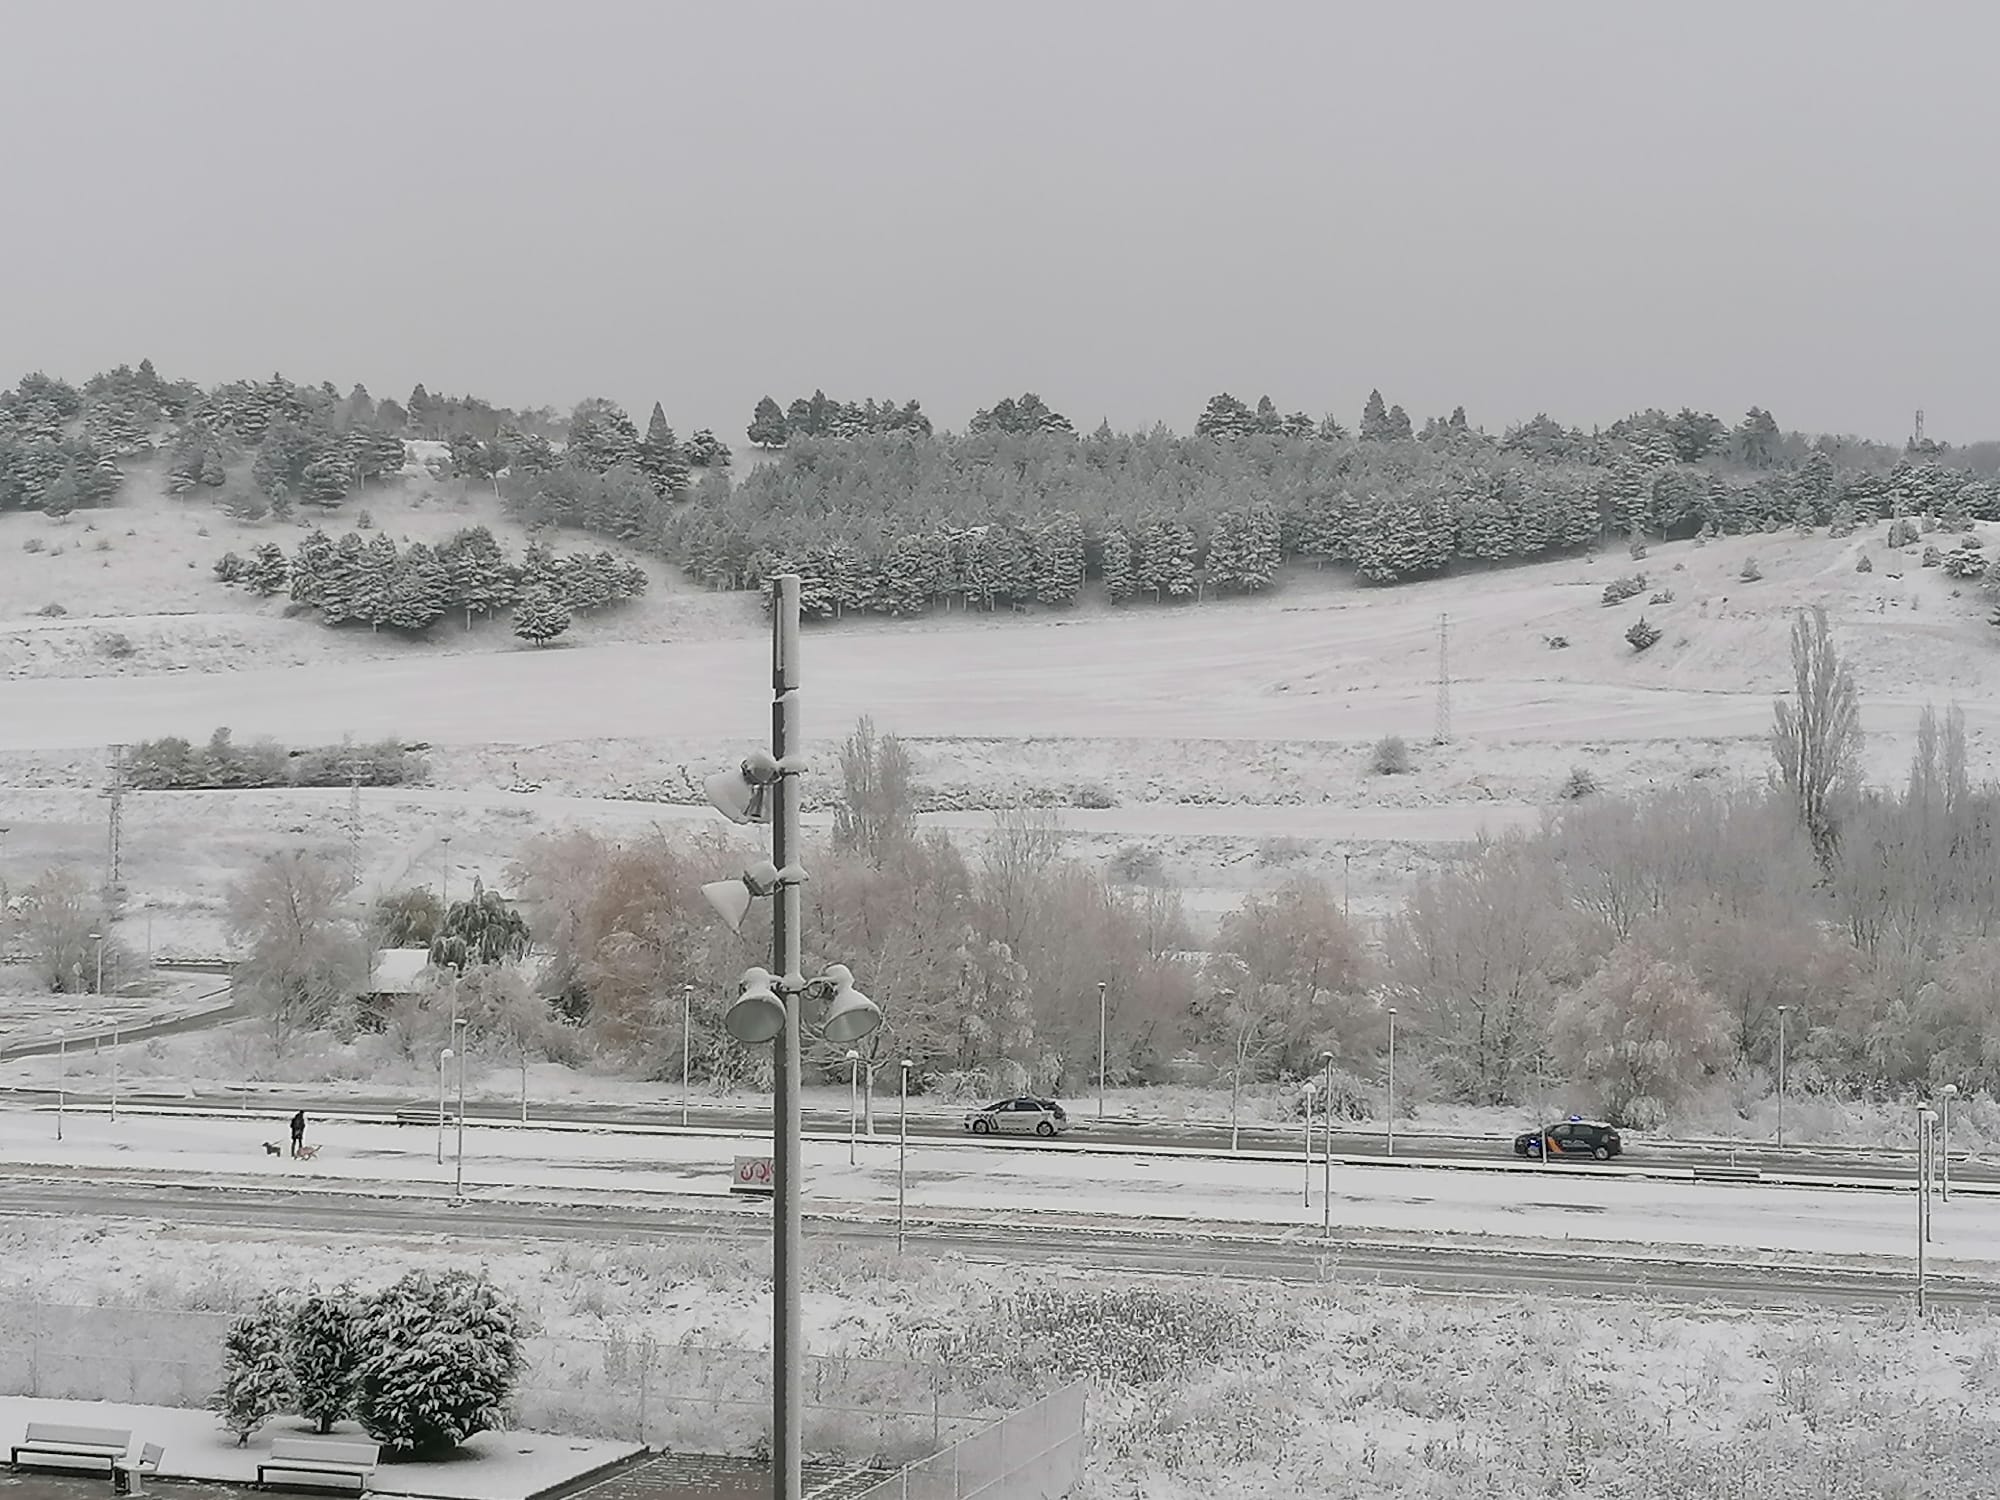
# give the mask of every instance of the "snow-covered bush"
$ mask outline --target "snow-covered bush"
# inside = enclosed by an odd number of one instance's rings
[[[483,1275],[454,1271],[436,1275],[414,1271],[363,1303],[355,1325],[361,1354],[357,1369],[356,1414],[367,1432],[392,1452],[407,1455],[447,1452],[475,1434],[502,1426],[513,1389],[524,1366],[524,1318],[520,1308]]]
[[[210,1404],[237,1437],[239,1446],[246,1446],[250,1436],[271,1417],[294,1409],[297,1393],[285,1338],[291,1311],[280,1297],[266,1297],[233,1323],[224,1339],[222,1385]]]

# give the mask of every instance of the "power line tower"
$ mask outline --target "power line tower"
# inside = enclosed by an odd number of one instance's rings
[[[1438,622],[1438,656],[1437,695],[1434,743],[1441,745],[1448,743],[1451,737],[1451,683],[1449,659],[1449,614],[1440,614]]]
[[[120,883],[122,867],[122,808],[125,785],[125,745],[110,746],[108,784],[105,794],[107,801],[107,887],[115,890]]]
[[[1914,428],[1912,446],[1916,448],[1921,448],[1924,442],[1924,428],[1925,414],[1922,409],[1916,409],[1914,419]]]

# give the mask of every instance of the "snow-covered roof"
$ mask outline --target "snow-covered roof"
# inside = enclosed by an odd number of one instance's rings
[[[372,966],[369,993],[379,995],[403,995],[415,993],[419,989],[418,979],[430,965],[428,949],[401,948],[376,951]]]

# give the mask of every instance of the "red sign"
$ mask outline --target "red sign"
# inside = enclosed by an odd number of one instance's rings
[[[771,1157],[737,1156],[735,1160],[731,1192],[770,1194],[774,1192],[774,1180],[773,1161]]]

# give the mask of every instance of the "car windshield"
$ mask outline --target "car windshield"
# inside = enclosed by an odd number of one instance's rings
[[[1010,1101],[1003,1100],[993,1102],[982,1108],[981,1113],[1003,1110],[1009,1107]]]

